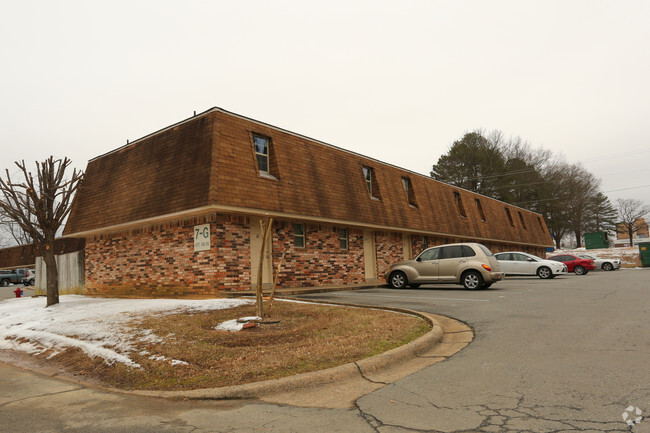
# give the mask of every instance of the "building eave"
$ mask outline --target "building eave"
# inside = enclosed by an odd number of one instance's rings
[[[365,229],[442,237],[469,239],[480,242],[485,241],[505,244],[538,247],[545,248],[554,246],[551,244],[538,244],[491,238],[471,236],[460,234],[424,230],[401,227],[374,224],[315,216],[273,211],[267,211],[262,209],[248,208],[224,205],[210,205],[154,217],[132,221],[125,223],[67,234],[62,237],[69,238],[79,237],[88,238],[125,232],[136,229],[153,225],[216,213],[230,214],[253,217],[269,216],[274,218],[315,223],[327,224]]]

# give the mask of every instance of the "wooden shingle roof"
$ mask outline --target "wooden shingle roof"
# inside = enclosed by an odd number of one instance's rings
[[[433,233],[462,238],[487,239],[541,246],[553,245],[545,224],[538,214],[454,187],[415,173],[297,134],[217,108],[213,109],[159,131],[89,162],[83,184],[79,190],[64,233],[68,235],[87,235],[174,217],[212,210],[249,214],[271,214],[295,218],[418,233]],[[255,133],[271,140],[270,162],[272,178],[259,173],[252,140]],[[375,197],[370,197],[362,167],[373,169]],[[404,189],[403,178],[409,179],[412,187],[411,205]],[[458,196],[466,213],[461,217],[454,191]],[[483,211],[483,216],[477,206],[477,199]],[[513,221],[508,219],[506,207]]]

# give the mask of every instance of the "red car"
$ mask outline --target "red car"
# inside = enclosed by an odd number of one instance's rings
[[[568,272],[573,272],[577,275],[585,275],[591,270],[595,270],[595,265],[593,259],[585,259],[574,255],[568,254],[556,255],[558,256],[549,257],[548,260],[552,260],[556,261],[561,262],[567,265]]]

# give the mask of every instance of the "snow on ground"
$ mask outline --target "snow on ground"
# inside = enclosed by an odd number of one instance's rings
[[[162,299],[127,299],[99,298],[76,295],[60,295],[60,303],[45,308],[45,297],[8,299],[0,301],[0,349],[14,350],[34,354],[38,354],[51,350],[51,357],[68,348],[78,348],[91,357],[102,357],[108,365],[118,362],[135,367],[140,367],[128,357],[135,350],[134,343],[141,341],[150,342],[161,341],[162,337],[155,335],[149,330],[130,329],[125,323],[148,314],[168,314],[226,309],[255,302],[247,299],[216,299],[194,300]],[[184,361],[170,360],[172,365],[182,364]]]
[[[623,267],[635,267],[640,265],[639,246],[634,246],[632,247],[618,247],[598,249],[590,249],[588,250],[584,247],[572,249],[568,248],[557,249],[553,252],[547,253],[547,257],[560,254],[587,254],[599,258],[608,259],[617,259],[621,260]]]
[[[244,325],[248,322],[262,320],[261,317],[255,316],[250,317],[245,317],[231,320],[223,322],[218,325],[214,329],[218,330],[235,332],[243,330]]]

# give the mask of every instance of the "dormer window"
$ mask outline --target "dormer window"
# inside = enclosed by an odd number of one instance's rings
[[[258,166],[260,173],[270,174],[269,167],[269,157],[270,139],[257,135],[253,135],[253,139],[254,145]]]
[[[373,190],[372,186],[373,182],[373,169],[368,167],[363,167],[363,170],[364,176],[367,186],[369,193],[372,197],[373,194]]]
[[[486,217],[483,210],[482,205],[479,199],[477,198],[475,198],[475,203],[481,219],[482,221],[486,221]]]
[[[406,195],[408,203],[412,206],[417,207],[416,200],[415,202],[415,197],[412,185],[410,178],[402,177],[402,182]]]
[[[520,222],[524,230],[527,230],[527,227],[524,220],[522,213],[519,211],[518,211]]]
[[[375,176],[375,172],[373,168],[369,167],[363,166],[363,173],[366,184],[370,195],[372,199],[380,200],[381,198],[379,192],[379,188]]]
[[[511,227],[515,227],[513,219],[510,211],[509,208],[506,207],[504,208],[506,213],[509,224]]]
[[[453,192],[455,201],[457,208],[458,211],[461,217],[465,218],[467,217],[462,201],[462,199],[459,192]]]

